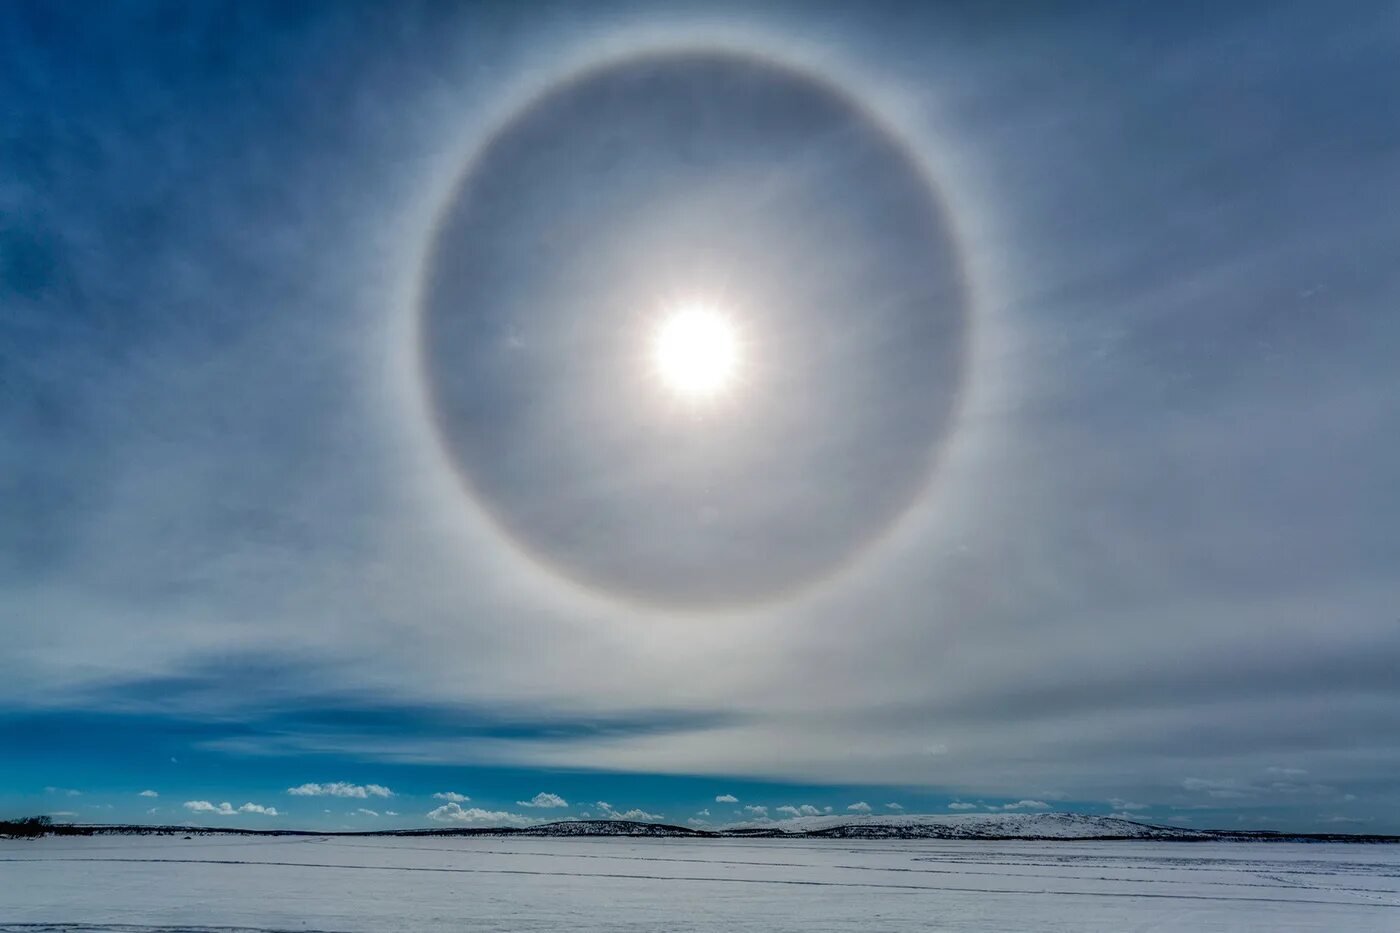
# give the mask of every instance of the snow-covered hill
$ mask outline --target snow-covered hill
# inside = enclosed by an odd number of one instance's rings
[[[838,815],[799,817],[777,821],[743,822],[723,827],[728,831],[778,830],[790,834],[842,838],[968,838],[1084,839],[1091,838],[1188,839],[1201,837],[1197,831],[1157,826],[1111,817],[1066,813],[998,813],[994,814],[964,814]]]
[[[659,823],[624,820],[567,820],[511,830],[511,835],[568,836],[708,836],[713,834],[683,827]]]
[[[1198,839],[1206,837],[1198,831],[1156,826],[1117,818],[1069,813],[1001,813],[993,814],[966,814],[836,815],[740,822],[705,831],[663,824],[613,820],[564,821],[508,830],[479,829],[467,831],[473,833],[507,832],[512,835],[553,836],[625,835],[630,836],[791,836],[813,838],[1058,839]]]

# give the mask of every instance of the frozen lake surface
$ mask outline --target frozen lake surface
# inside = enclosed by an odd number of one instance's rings
[[[750,839],[270,837],[199,836],[54,838],[0,842],[0,931],[318,930],[323,931],[605,930],[920,931],[1400,930],[1400,845],[1113,842],[860,841]]]

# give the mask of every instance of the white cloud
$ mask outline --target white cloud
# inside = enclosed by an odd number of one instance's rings
[[[432,794],[433,799],[444,800],[459,803],[463,803],[468,802],[471,798],[466,795],[451,791],[439,792]]]
[[[399,814],[395,811],[389,810],[384,812],[384,816],[397,817]]]
[[[159,796],[158,792],[148,789],[142,791],[137,795],[141,797],[152,798],[160,797]]]
[[[901,804],[892,802],[884,805],[887,809],[898,811],[902,811],[904,808]]]
[[[634,808],[623,812],[615,813],[616,818],[626,820],[649,821],[657,821],[664,818],[664,814],[654,814],[638,808]]]
[[[697,811],[696,816],[703,817],[707,817],[711,815],[709,808],[704,808],[699,811]]]
[[[51,811],[48,815],[52,817],[74,817],[79,815],[74,811],[61,810],[63,811]]]
[[[956,810],[960,811],[965,810],[971,810],[976,809],[978,805],[974,803],[958,801],[949,803],[947,808],[951,810]]]
[[[389,788],[376,784],[358,785],[345,782],[331,782],[329,783],[305,783],[296,787],[288,788],[287,793],[294,796],[329,796],[364,799],[370,797],[392,797],[393,793]]]
[[[766,806],[758,805],[746,805],[743,809],[748,812],[758,816],[766,816],[768,812],[768,808]]]
[[[638,808],[634,808],[624,811],[619,811],[606,802],[599,801],[594,805],[603,812],[604,818],[613,819],[647,821],[653,821],[662,819],[664,814],[653,814]]]
[[[733,804],[739,802],[738,798],[731,794],[723,794],[715,797],[715,802],[720,803]]]
[[[239,807],[235,808],[227,801],[216,805],[206,800],[185,801],[183,806],[192,812],[209,813],[226,816],[230,816],[242,813],[252,813],[270,816],[278,816],[279,814],[275,807],[268,807],[256,803],[248,802]]]
[[[536,794],[530,801],[517,801],[518,805],[525,807],[540,808],[563,808],[569,806],[568,802],[557,794],[541,792]]]
[[[819,815],[822,812],[814,806],[808,804],[798,805],[799,806],[787,805],[778,807],[776,812],[789,814],[794,817]]]
[[[496,825],[528,825],[539,821],[521,815],[504,811],[489,811],[479,808],[464,808],[455,802],[450,802],[428,812],[426,816],[433,821],[459,823],[484,823]]]
[[[846,810],[862,813],[869,813],[872,809],[870,805],[864,801],[860,801],[847,806]]]
[[[1148,804],[1132,802],[1118,798],[1110,798],[1109,803],[1114,809],[1122,811],[1132,811],[1150,809]]]
[[[147,815],[153,815],[160,811],[160,807],[151,807],[146,812]]]
[[[379,812],[364,807],[355,809],[354,814],[372,817],[379,817]]]
[[[999,806],[988,806],[987,810],[994,810],[1011,811],[1025,809],[1033,809],[1040,810],[1049,808],[1049,804],[1043,801],[1030,799],[1023,799],[1014,802]]]

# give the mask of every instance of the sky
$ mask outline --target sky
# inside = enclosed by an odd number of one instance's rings
[[[1391,102],[1400,13],[1393,4],[1059,5],[1032,11],[1019,4],[197,4],[6,4],[0,41],[0,814],[48,813],[76,821],[363,829],[621,816],[703,826],[829,813],[1087,812],[1199,827],[1400,833],[1400,211],[1400,114]],[[704,405],[667,392],[646,357],[657,322],[686,302],[718,307],[738,335],[738,376]]]

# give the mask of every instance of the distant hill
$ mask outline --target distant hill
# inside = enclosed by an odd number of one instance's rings
[[[1400,836],[1288,833],[1167,827],[1113,817],[1066,813],[831,815],[733,824],[720,829],[698,829],[654,822],[619,820],[567,820],[522,827],[462,827],[344,832],[207,827],[80,824],[52,824],[43,834],[74,835],[115,834],[385,836],[664,837],[709,838],[1028,840],[1115,840],[1212,841],[1400,842]],[[0,823],[0,836],[11,835],[6,829],[22,822]]]

